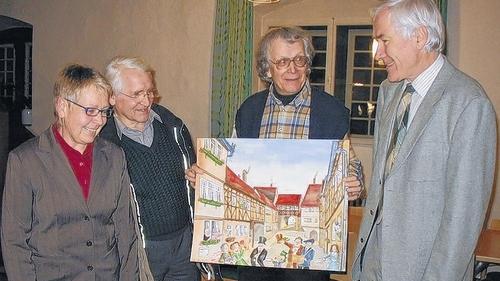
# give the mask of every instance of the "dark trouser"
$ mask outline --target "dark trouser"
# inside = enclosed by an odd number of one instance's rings
[[[325,271],[305,270],[282,269],[274,268],[243,267],[238,267],[239,277],[238,281],[329,281],[330,272]]]
[[[166,240],[146,240],[146,248],[145,248],[151,271],[154,277],[155,281],[196,281],[200,280],[200,275],[198,269],[195,264],[190,262],[190,256],[192,240],[192,227],[188,226],[176,237]]]

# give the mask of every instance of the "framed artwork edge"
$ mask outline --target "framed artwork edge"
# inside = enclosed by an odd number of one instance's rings
[[[347,268],[347,237],[348,211],[347,196],[342,179],[348,174],[349,160],[349,140],[288,140],[264,139],[198,138],[197,143],[197,165],[205,171],[202,175],[197,176],[195,191],[195,209],[193,239],[191,261],[197,262],[246,266],[284,268],[307,270],[320,270],[344,273]],[[310,181],[303,184],[299,176],[303,174],[310,175]],[[258,179],[267,177],[271,179],[266,185]],[[291,187],[294,182],[301,183],[296,186]],[[293,181],[280,181],[284,179]]]

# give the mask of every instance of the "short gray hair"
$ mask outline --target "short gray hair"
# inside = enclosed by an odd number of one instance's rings
[[[86,88],[93,87],[98,93],[109,97],[111,93],[111,87],[106,79],[95,69],[89,66],[78,64],[68,64],[60,71],[54,85],[53,94],[55,99],[59,98],[70,99],[75,102]]]
[[[425,27],[428,33],[428,39],[425,45],[425,50],[429,52],[434,51],[440,52],[443,51],[445,43],[445,29],[440,12],[433,0],[387,0],[372,10],[372,17],[374,18],[386,9],[391,15],[391,20],[396,29],[400,30],[406,38],[410,38],[419,27]]]
[[[147,73],[151,74],[153,80],[153,84],[155,84],[155,70],[148,64],[142,59],[138,57],[116,56],[110,61],[106,67],[105,75],[112,87],[113,91],[118,92],[122,91],[121,71],[124,69],[136,69],[141,70]]]
[[[278,39],[283,39],[290,43],[294,43],[298,41],[301,41],[304,47],[306,57],[308,58],[307,70],[307,74],[309,74],[312,61],[314,54],[314,46],[313,48],[311,37],[300,28],[296,27],[278,27],[267,32],[261,40],[258,47],[256,62],[256,67],[258,75],[262,80],[269,83],[272,82],[271,78],[267,76],[270,68],[270,49],[272,42]]]

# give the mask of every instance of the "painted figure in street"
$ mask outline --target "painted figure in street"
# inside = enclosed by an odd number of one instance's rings
[[[304,254],[304,260],[302,264],[301,263],[300,268],[305,269],[309,269],[311,264],[311,262],[314,258],[315,254],[315,250],[311,247],[314,243],[314,239],[307,239],[309,240],[304,240],[305,247]]]
[[[327,256],[324,257],[324,260],[328,262],[327,269],[333,271],[335,271],[339,269],[339,260],[340,258],[339,253],[339,249],[337,244],[332,244],[330,248],[330,250]]]
[[[229,251],[229,245],[228,243],[224,243],[220,245],[221,253],[221,254],[219,258],[219,263],[232,264],[234,264],[234,260],[232,256]]]
[[[259,240],[259,241],[256,248],[254,249],[253,250],[250,256],[251,260],[251,265],[255,267],[258,263],[259,266],[265,266],[264,263],[265,258],[266,260],[267,254],[267,250],[264,248],[266,244],[266,238],[261,236],[260,235]]]
[[[298,268],[298,264],[301,264],[303,261],[304,246],[302,245],[302,241],[303,241],[301,237],[297,237],[294,239],[294,243],[292,243],[285,241],[284,243],[289,249],[288,255],[287,268]]]
[[[283,265],[287,259],[287,257],[288,253],[285,251],[281,251],[279,256],[277,256],[273,257],[272,262],[274,267],[281,268],[283,268]]]
[[[230,246],[231,253],[232,257],[234,260],[234,264],[239,265],[248,265],[248,264],[244,259],[244,249],[241,247],[239,242],[233,242]]]

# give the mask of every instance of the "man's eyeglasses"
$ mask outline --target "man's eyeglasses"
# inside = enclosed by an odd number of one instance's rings
[[[119,93],[132,99],[137,100],[142,98],[145,97],[149,99],[155,98],[157,91],[156,89],[152,89],[150,90],[144,90],[135,92],[132,94],[126,94],[122,92],[119,92]]]
[[[291,62],[293,61],[294,65],[297,67],[302,67],[306,66],[309,62],[309,59],[305,56],[296,56],[293,58],[281,58],[275,61],[270,60],[271,63],[275,64],[278,69],[284,69],[289,67]]]
[[[65,100],[69,101],[69,102],[82,108],[83,108],[87,116],[94,117],[100,114],[103,117],[111,117],[113,113],[113,109],[109,107],[102,109],[100,109],[92,107],[86,107],[79,104],[69,99],[65,98]]]

